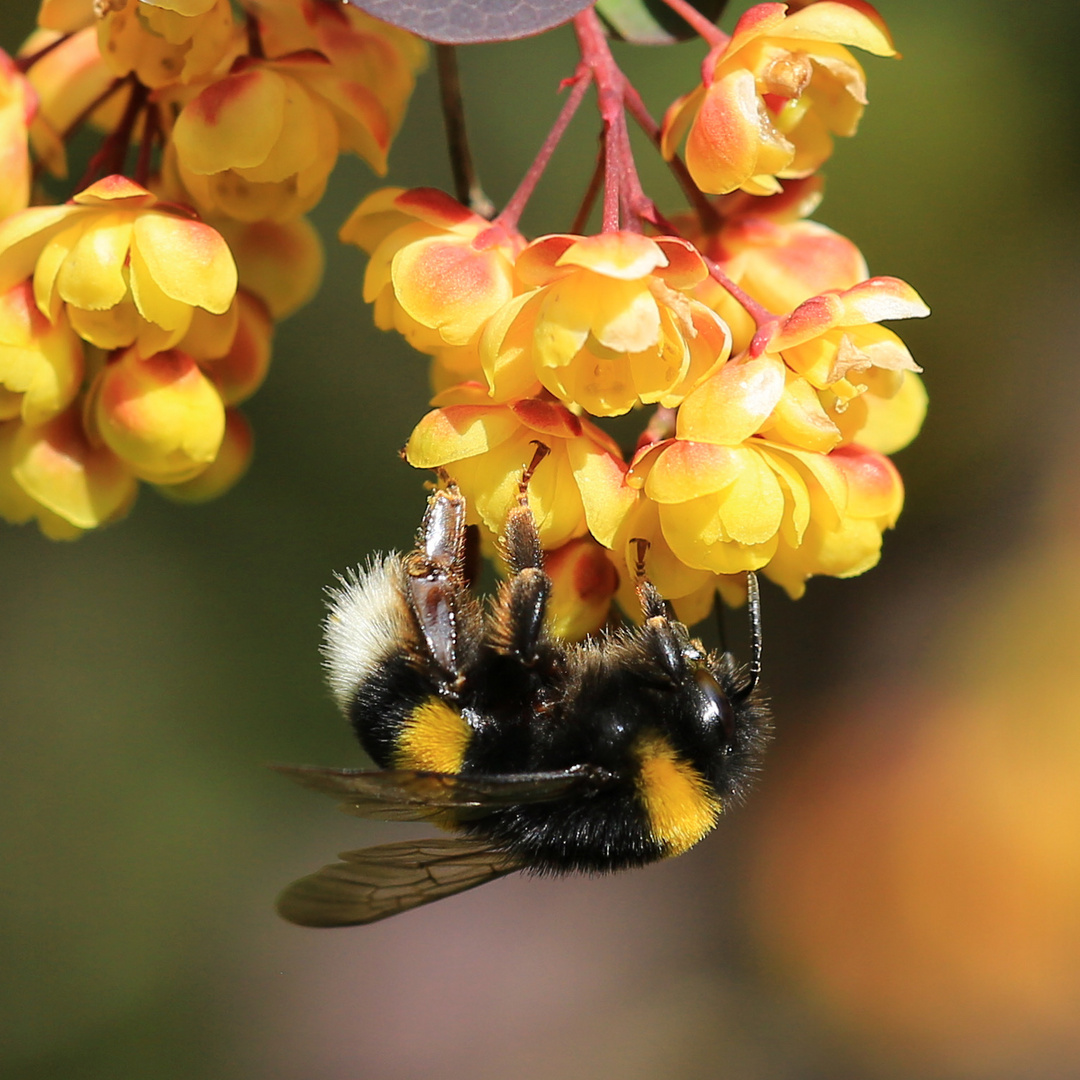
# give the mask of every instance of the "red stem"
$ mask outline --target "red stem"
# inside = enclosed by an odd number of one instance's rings
[[[69,33],[64,34],[35,52],[25,56],[14,58],[13,63],[17,70],[24,74],[28,72],[32,66],[45,56],[68,41],[73,35]]]
[[[669,167],[687,198],[697,214],[704,232],[716,231],[722,218],[714,205],[695,183],[682,159],[677,154],[668,161]],[[661,144],[661,129],[649,112],[636,89],[628,81],[625,88],[624,99],[627,110],[653,144],[659,149]]]
[[[624,103],[627,82],[612,55],[600,21],[594,10],[590,8],[577,15],[573,20],[584,64],[590,69],[597,84],[598,102],[602,122],[605,165],[604,211],[602,228],[604,232],[618,231],[622,224],[621,213],[623,209],[636,216],[635,206],[643,195],[629,140]],[[635,221],[627,225],[640,227],[640,221]]]
[[[99,177],[122,172],[134,127],[140,113],[144,107],[149,93],[149,89],[129,75],[125,81],[131,86],[131,92],[122,117],[115,130],[106,137],[98,151],[92,156],[85,175],[76,190],[83,190]]]
[[[572,87],[570,94],[539,152],[511,199],[493,221],[493,225],[500,225],[509,231],[515,230],[522,213],[553,154],[582,100],[591,80],[591,72],[582,63],[568,82]]]

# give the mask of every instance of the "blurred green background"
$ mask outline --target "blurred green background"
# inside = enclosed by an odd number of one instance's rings
[[[818,218],[857,241],[874,271],[910,280],[935,310],[932,319],[897,327],[926,371],[932,406],[922,437],[898,457],[909,501],[880,567],[856,581],[817,580],[798,604],[770,588],[765,597],[766,680],[774,700],[778,735],[753,801],[684,859],[612,880],[506,881],[371,928],[319,933],[284,925],[271,910],[276,890],[337,852],[404,833],[348,819],[261,767],[270,761],[357,765],[362,759],[323,688],[317,651],[324,585],[373,550],[408,546],[424,504],[421,482],[395,455],[426,406],[425,365],[393,336],[378,334],[359,299],[362,256],[335,244],[336,227],[377,181],[356,161],[343,161],[315,218],[328,243],[328,273],[318,299],[279,328],[271,377],[247,409],[258,439],[255,466],[236,490],[206,507],[178,508],[145,491],[127,522],[69,545],[46,542],[33,528],[0,530],[0,836],[6,872],[0,894],[0,1074],[7,1078],[335,1080],[416,1078],[715,1078],[1061,1077],[1076,1074],[1080,1003],[1080,444],[1077,439],[1078,6],[1071,2],[881,0],[904,61],[867,60],[871,102],[858,137],[838,144]],[[501,204],[527,167],[558,107],[554,89],[574,64],[573,38],[562,30],[532,41],[463,50],[461,62],[474,149],[489,193]],[[523,222],[533,234],[567,227],[594,159],[593,114],[584,109]],[[425,75],[391,158],[391,183],[449,185],[432,73]],[[619,56],[656,114],[696,81],[700,47],[620,49]],[[0,44],[13,51],[31,27],[36,3],[6,0],[0,8]],[[645,188],[675,196],[661,165],[642,147]]]

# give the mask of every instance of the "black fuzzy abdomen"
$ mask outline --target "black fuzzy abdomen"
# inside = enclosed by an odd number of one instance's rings
[[[520,858],[528,868],[542,873],[607,872],[639,867],[662,858],[664,851],[651,834],[646,814],[632,786],[618,788],[543,804],[524,805],[498,812],[464,826],[471,835],[488,839]]]

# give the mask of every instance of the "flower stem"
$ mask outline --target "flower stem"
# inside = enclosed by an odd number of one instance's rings
[[[467,137],[462,92],[455,48],[451,45],[437,44],[435,49],[441,104],[456,198],[480,216],[490,218],[494,212],[494,205],[484,192],[477,176]]]
[[[34,64],[57,48],[66,43],[73,35],[69,33],[58,37],[32,54],[15,58],[13,64],[20,73],[26,74]]]
[[[113,132],[108,135],[97,152],[91,157],[86,173],[77,189],[81,191],[100,177],[122,172],[135,125],[149,94],[149,89],[131,75],[125,81],[132,88],[121,119]]]
[[[715,206],[695,183],[682,159],[677,154],[668,161],[668,165],[688,200],[695,209],[703,230],[707,232],[715,230],[720,225],[720,216]],[[627,82],[624,95],[627,110],[648,138],[659,149],[661,145],[661,129],[648,111],[637,90]]]
[[[514,230],[549,161],[581,102],[591,81],[591,72],[583,65],[579,65],[574,75],[562,85],[572,85],[571,92],[536,157],[514,194],[496,218],[495,223],[509,230]]]

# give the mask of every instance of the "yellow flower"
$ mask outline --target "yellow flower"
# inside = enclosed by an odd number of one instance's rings
[[[319,200],[340,151],[352,151],[363,157],[379,175],[386,172],[386,156],[393,133],[391,120],[374,91],[350,79],[319,52],[305,51],[267,60],[242,57],[227,75],[209,84],[183,106],[173,129],[169,163],[201,209],[252,222],[267,218],[283,222],[309,211]]]
[[[586,237],[566,235],[545,236],[526,246],[516,261],[518,279],[534,290],[517,297],[499,320],[499,332],[484,336],[480,354],[491,385],[512,366],[524,367],[527,377],[535,377],[557,398],[599,416],[618,416],[640,403],[679,404],[692,387],[727,358],[731,339],[725,323],[689,293],[709,274],[699,254],[689,242],[670,237],[648,238],[635,233],[619,232]]]
[[[216,69],[225,68],[245,47],[244,31],[234,22],[229,0],[115,0],[107,0],[105,13],[98,23],[98,39],[100,54],[115,76],[121,77],[134,73],[142,85],[157,89],[176,83],[188,83],[208,76]]]
[[[74,400],[83,379],[84,361],[81,343],[62,316],[53,323],[43,316],[34,303],[32,285],[24,281],[0,295],[0,421],[20,417],[28,425],[40,424],[62,411]]]
[[[14,421],[0,424],[0,512],[11,521],[25,521],[37,516],[41,530],[51,537],[68,539],[125,515],[137,494],[137,483],[131,472],[107,447],[92,445],[85,433],[77,410],[72,408],[40,425],[31,426]]]
[[[451,404],[428,413],[415,428],[405,450],[408,462],[419,469],[445,468],[468,499],[470,521],[484,525],[490,537],[500,535],[512,506],[516,503],[522,471],[532,461],[538,441],[548,447],[552,453],[540,463],[529,485],[529,499],[545,549],[557,548],[588,531],[603,545],[610,546],[623,518],[636,496],[624,483],[625,467],[615,443],[595,426],[556,403],[538,399],[525,399],[502,405],[470,403]],[[487,401],[481,388],[460,395],[475,402]]]
[[[663,153],[671,158],[686,135],[686,164],[701,190],[721,194],[739,188],[754,195],[769,195],[781,189],[777,178],[804,177],[816,170],[832,153],[832,135],[854,135],[866,101],[864,72],[845,44],[882,56],[896,55],[888,31],[877,12],[862,0],[820,0],[787,15],[785,3],[762,3],[751,8],[741,17],[726,48],[719,54],[707,83],[672,104],[663,122]]]
[[[65,309],[72,326],[82,338],[106,350],[133,345],[145,356],[173,347],[188,331],[196,306],[219,315],[228,309],[236,290],[236,267],[221,235],[201,222],[171,212],[147,190],[121,176],[111,176],[92,185],[65,205],[29,208],[0,224],[0,289],[5,290],[33,275],[35,303],[54,322]]]
[[[374,304],[375,323],[382,330],[396,329],[417,349],[431,354],[441,349],[475,343],[488,320],[514,297],[514,290],[513,263],[524,242],[516,233],[508,234],[438,190],[386,188],[375,192],[360,204],[339,232],[341,241],[354,244],[371,255],[364,279],[364,301]]]
[[[0,219],[25,208],[29,201],[31,175],[28,144],[28,126],[35,110],[35,98],[26,81],[6,53],[0,50],[0,177],[4,178],[0,190]]]
[[[898,279],[880,277],[864,281],[848,289],[825,292],[800,304],[792,313],[778,323],[763,345],[766,353],[780,357],[785,365],[786,388],[769,422],[758,430],[809,450],[826,451],[844,441],[861,440],[888,451],[901,448],[917,433],[925,411],[925,393],[916,373],[920,371],[898,335],[878,324],[878,320],[926,316],[930,310],[912,288]],[[868,397],[849,418],[844,415],[856,399]]]
[[[664,541],[653,561],[667,550],[689,570],[729,575],[748,570],[761,570],[796,597],[803,593],[805,580],[816,573],[846,578],[863,572],[878,562],[883,529],[893,526],[904,501],[899,475],[886,457],[858,445],[840,447],[826,455],[756,438],[731,446],[674,439],[645,448],[633,462],[627,483],[642,490],[646,500],[656,504],[656,522]],[[678,584],[679,596],[696,592],[693,574]],[[709,585],[707,579],[697,578],[697,590]]]
[[[426,65],[427,45],[411,33],[371,17],[354,6],[319,3],[299,3],[295,0],[250,0],[245,6],[256,15],[263,44],[268,56],[276,57],[305,50],[315,50],[327,58],[341,77],[371,93],[385,112],[387,128],[391,136],[398,130],[415,83],[415,74]],[[378,156],[378,150],[371,146],[371,133],[358,128],[346,147],[375,163],[368,151]]]
[[[128,350],[111,359],[99,375],[89,394],[96,432],[109,447],[140,478],[158,483],[178,483],[194,478],[216,459],[225,432],[225,409],[218,391],[190,357],[174,349],[142,360],[134,350]]]

